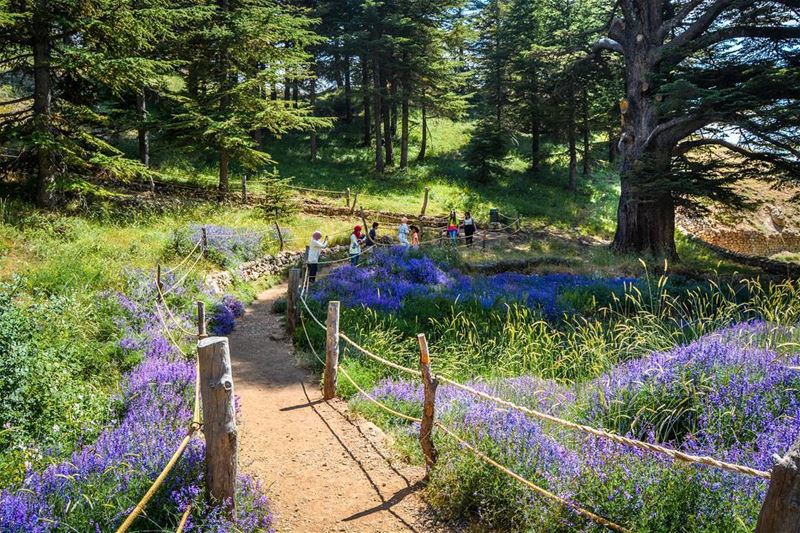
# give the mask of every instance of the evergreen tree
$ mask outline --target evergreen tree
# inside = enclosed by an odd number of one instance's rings
[[[624,56],[626,90],[621,106],[623,126],[619,144],[622,159],[620,199],[613,247],[619,251],[645,252],[675,257],[675,209],[702,196],[729,202],[735,200],[728,179],[718,179],[723,161],[718,152],[704,156],[696,151],[711,148],[736,154],[737,176],[767,174],[778,179],[800,176],[796,118],[800,110],[800,53],[800,28],[791,15],[796,3],[786,0],[759,0],[740,2],[733,0],[652,0],[620,2],[608,29],[608,36],[597,41],[594,50],[606,49]]]

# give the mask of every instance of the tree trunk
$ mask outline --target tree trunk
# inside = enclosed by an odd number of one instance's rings
[[[229,192],[229,168],[230,164],[228,150],[222,149],[220,150],[219,177],[218,189],[222,198]]]
[[[401,170],[407,168],[408,164],[408,152],[409,130],[409,107],[408,94],[405,86],[403,89],[402,103],[402,107],[401,111],[402,115],[401,122],[401,143],[400,166]]]
[[[51,100],[50,41],[50,27],[44,21],[38,20],[38,16],[33,19],[33,31],[32,40],[34,84],[33,121],[39,140],[35,148],[37,162],[36,185],[36,198],[39,205],[52,208],[54,201],[54,194],[55,172],[53,162],[53,154],[49,144],[51,133]],[[38,0],[38,13],[45,13],[47,8],[46,0]]]
[[[313,68],[312,77],[310,81],[309,100],[310,100],[311,114],[315,115],[316,93],[316,63],[314,63]],[[316,129],[312,129],[310,133],[310,155],[312,163],[317,160],[318,142]]]
[[[149,131],[146,125],[148,117],[146,94],[146,88],[143,86],[137,94],[137,116],[139,121],[139,125],[137,129],[138,137],[138,154],[140,162],[148,169],[150,165],[150,144]],[[155,193],[155,184],[151,175],[149,178],[150,192]]]
[[[292,85],[292,94],[293,106],[296,108],[300,107],[299,106],[299,85],[298,81],[295,80]]]
[[[649,183],[643,183],[641,175],[635,176],[629,171],[624,171],[621,180],[621,192],[617,216],[617,228],[613,243],[613,249],[618,252],[649,253],[656,257],[665,257],[671,260],[677,257],[674,238],[675,226],[675,207],[671,192]]]
[[[426,106],[423,104],[421,108],[421,138],[420,149],[417,157],[417,161],[420,162],[424,160],[426,156],[427,144],[427,135],[428,131],[427,124],[427,117]]]
[[[584,84],[582,91],[582,106],[581,110],[582,116],[582,136],[583,138],[582,171],[583,176],[588,176],[590,171],[590,142],[589,119],[589,107],[588,92]]]
[[[574,88],[572,80],[570,80],[568,90],[568,126],[567,131],[568,141],[569,163],[569,191],[577,191],[577,161],[576,138],[576,121],[574,99]]]
[[[539,170],[541,162],[541,157],[540,153],[541,149],[541,123],[539,115],[538,95],[533,91],[531,101],[531,170],[535,172]]]
[[[284,89],[283,100],[287,102],[291,101],[291,82],[288,77],[287,77],[284,82]]]
[[[352,122],[353,115],[352,110],[352,100],[351,77],[351,59],[349,55],[345,55],[344,60],[344,84],[345,106],[345,122],[349,124]]]
[[[392,76],[391,81],[390,88],[391,94],[390,98],[391,102],[391,128],[390,132],[392,137],[396,136],[397,132],[398,115],[397,94],[397,81],[395,76]]]
[[[382,99],[382,114],[384,131],[383,132],[383,142],[385,150],[385,165],[388,166],[393,164],[393,141],[391,127],[391,113],[388,99],[384,97]],[[385,91],[387,81],[382,68],[381,67],[380,85],[381,83],[380,90]]]
[[[360,60],[362,73],[362,82],[361,82],[363,106],[363,145],[366,147],[370,146],[371,142],[371,132],[370,101],[369,88],[370,84],[369,79],[369,65],[366,56],[361,56]]]
[[[373,58],[374,105],[374,121],[375,143],[375,167],[378,172],[383,172],[384,168],[383,151],[383,147],[381,131],[382,119],[382,109],[383,105],[382,101],[380,84],[381,84],[378,60]]]

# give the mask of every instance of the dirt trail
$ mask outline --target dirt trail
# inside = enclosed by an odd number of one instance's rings
[[[282,285],[263,292],[239,321],[230,339],[236,393],[241,401],[240,451],[239,461],[242,472],[254,475],[264,483],[278,520],[277,531],[328,532],[378,532],[433,531],[427,519],[428,509],[417,493],[423,472],[392,457],[385,444],[385,435],[371,423],[349,416],[345,402],[338,400],[327,402],[322,399],[317,380],[297,365],[290,341],[285,337],[281,320],[271,312],[272,302],[286,293],[286,286]]]

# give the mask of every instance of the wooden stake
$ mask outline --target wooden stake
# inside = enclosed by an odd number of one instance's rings
[[[420,365],[422,376],[424,392],[423,414],[420,429],[419,441],[426,461],[426,478],[434,467],[437,459],[437,452],[433,441],[432,434],[434,425],[435,397],[438,381],[432,378],[430,370],[430,358],[426,338],[424,334],[418,334],[418,340],[420,351]]]
[[[424,216],[426,212],[428,201],[429,192],[429,188],[425,186],[424,190],[424,194],[422,206],[420,214],[420,216]]]
[[[779,460],[772,469],[768,490],[760,512],[755,530],[756,533],[800,533],[800,479],[800,438],[791,447],[786,456]]]
[[[241,180],[242,186],[242,203],[245,204],[247,203],[247,177],[244,173]]]
[[[290,335],[294,335],[296,329],[297,321],[299,314],[299,293],[301,278],[301,272],[299,268],[291,268],[289,274],[287,300],[287,330]]]
[[[205,309],[205,305],[203,301],[198,301],[197,304],[198,318],[197,316],[198,338],[202,339],[207,337],[206,328]]]
[[[519,216],[518,216],[515,221],[515,229],[518,233],[520,230],[520,220]]]
[[[352,214],[354,213],[357,203],[358,196],[358,192],[357,191],[354,195],[354,196],[350,212]]]
[[[323,395],[325,400],[330,400],[336,396],[336,388],[338,375],[339,343],[339,331],[340,301],[330,301],[328,307],[326,325],[326,360],[324,378]]]
[[[227,512],[232,516],[235,510],[235,486],[237,475],[238,436],[236,427],[233,380],[228,339],[224,337],[209,337],[198,341],[198,351],[202,404],[204,416],[204,430],[206,445],[206,479],[208,495],[211,501],[225,505]]]
[[[485,231],[482,235],[482,250],[486,251],[486,234]]]
[[[156,281],[158,290],[158,294],[157,299],[160,303],[162,301],[163,283],[162,285],[161,274],[161,266],[159,262],[157,265]]]
[[[202,252],[204,257],[207,257],[208,251],[208,247],[207,230],[204,226],[201,230],[201,236],[202,234],[201,240]]]
[[[346,206],[349,207],[350,207],[350,188],[347,188],[346,193]]]
[[[368,234],[369,229],[367,226],[367,224],[364,213],[363,206],[361,206],[360,209],[360,216],[365,232],[367,232]]]
[[[284,242],[281,229],[279,226],[277,221],[274,222],[274,223],[279,241],[280,247],[280,251],[284,251]]]

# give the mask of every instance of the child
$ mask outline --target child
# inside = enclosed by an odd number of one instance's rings
[[[398,229],[398,238],[402,246],[407,247],[409,246],[408,238],[409,228],[407,223],[408,219],[404,216],[401,221],[401,224]]]
[[[359,258],[361,251],[361,245],[365,240],[361,232],[362,228],[361,226],[355,226],[353,232],[350,237],[350,243],[349,252],[351,260],[351,264],[357,267]]]
[[[412,235],[411,244],[412,248],[419,248],[420,241],[419,240],[419,229],[417,226],[413,225],[410,227]]]
[[[476,225],[469,211],[465,211],[465,216],[462,223],[463,229],[464,227],[465,241],[467,246],[471,246],[473,243],[473,236],[476,229]]]
[[[379,222],[373,222],[372,227],[369,231],[367,237],[367,242],[365,246],[370,247],[374,246],[377,242],[377,229],[379,226]]]
[[[307,262],[309,283],[311,284],[315,283],[316,277],[318,270],[318,264],[321,253],[328,245],[328,237],[326,236],[324,240],[320,241],[322,236],[319,231],[315,231],[309,244]]]
[[[457,245],[458,233],[458,222],[457,217],[455,211],[451,211],[448,221],[447,232],[449,237],[452,245],[455,246]]]

